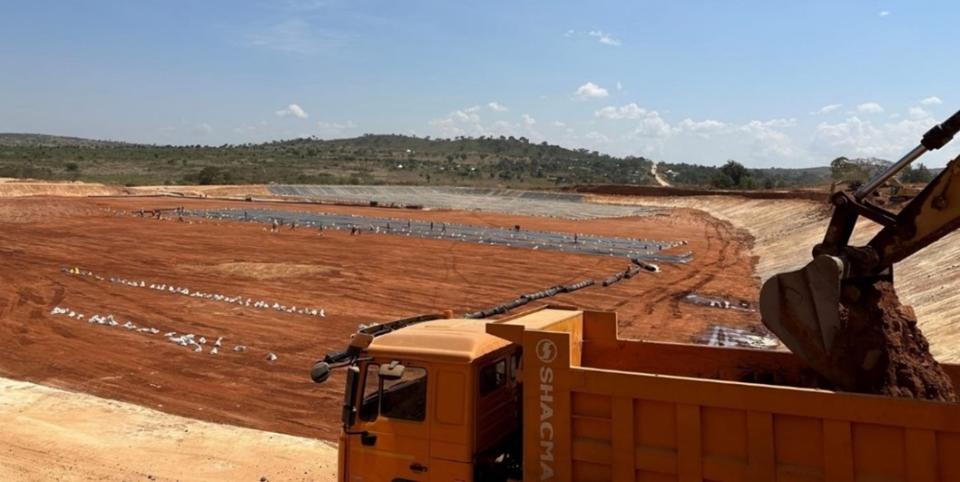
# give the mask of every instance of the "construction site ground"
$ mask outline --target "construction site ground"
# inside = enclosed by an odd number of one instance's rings
[[[510,228],[688,242],[663,253],[693,252],[689,264],[660,264],[661,273],[643,273],[609,287],[594,286],[547,301],[619,312],[622,336],[682,342],[699,341],[713,327],[758,329],[760,316],[753,310],[725,309],[684,301],[689,293],[755,303],[761,281],[779,271],[799,267],[809,259],[809,248],[821,237],[829,213],[820,202],[802,199],[753,199],[730,196],[686,196],[682,197],[586,195],[585,202],[657,207],[642,216],[577,220],[452,210],[419,210],[161,197],[68,197],[132,192],[95,185],[0,185],[0,301],[0,376],[18,381],[0,379],[0,426],[9,427],[0,445],[0,480],[146,480],[150,475],[160,480],[325,480],[333,474],[335,451],[323,444],[337,436],[342,381],[338,375],[322,386],[311,383],[307,370],[324,352],[342,349],[357,325],[447,309],[459,314],[488,307],[549,286],[592,278],[599,281],[628,266],[627,259],[381,234],[297,228],[271,233],[268,225],[167,215],[163,220],[131,215],[135,211],[182,206],[188,209],[287,209]],[[954,281],[960,274],[956,233],[899,266],[898,291],[905,303],[913,305],[939,361],[960,361],[952,320],[960,302]],[[324,310],[325,317],[249,307],[108,281],[113,277]],[[86,314],[108,314],[159,330],[161,334],[144,333],[51,314],[55,306]],[[170,331],[225,338],[218,356],[170,343],[161,333]],[[118,450],[106,437],[99,446],[100,426],[117,439],[135,438],[116,458],[116,472],[110,473],[98,452]],[[261,187],[196,188],[210,195],[270,194]],[[47,453],[60,453],[55,466],[40,466]],[[180,464],[201,466],[196,473],[178,472]],[[872,230],[865,225],[856,240],[864,240]],[[239,444],[242,434],[262,443]],[[259,464],[245,460],[250,452],[263,459]]]
[[[118,199],[28,197],[4,200],[0,209],[0,323],[0,375],[133,403],[181,416],[331,441],[336,435],[342,384],[339,377],[320,387],[310,382],[307,370],[324,352],[342,349],[358,325],[446,309],[459,313],[485,308],[549,286],[591,278],[599,280],[628,267],[627,259],[375,234],[299,229],[271,233],[266,225],[190,218],[183,222],[132,216],[133,210],[184,206],[188,208],[236,207],[255,208],[258,203],[156,198]],[[689,292],[752,299],[757,291],[747,234],[700,212],[682,209],[633,218],[581,220],[523,217],[489,213],[298,205],[295,208],[459,223],[669,240],[686,240],[689,244],[672,249],[693,251],[693,260],[687,265],[662,264],[660,274],[645,273],[607,288],[598,285],[549,300],[620,313],[624,336],[687,342],[713,324],[740,327],[758,324],[756,313],[684,303],[682,297]],[[201,291],[325,309],[325,318],[239,306],[64,273],[63,268],[76,268],[103,276],[169,284]],[[225,338],[224,350],[217,356],[169,343],[163,336],[108,327],[50,313],[55,306],[87,314],[108,314],[159,330]],[[240,354],[229,349],[238,344],[248,348]],[[279,357],[272,363],[265,359],[270,352]]]

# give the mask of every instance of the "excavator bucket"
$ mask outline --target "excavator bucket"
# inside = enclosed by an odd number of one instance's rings
[[[843,385],[856,382],[850,379],[854,375],[835,365],[835,360],[841,355],[832,351],[839,348],[835,342],[843,330],[840,314],[841,279],[843,272],[843,262],[838,258],[830,256],[818,256],[800,270],[776,275],[763,284],[760,295],[760,310],[763,323],[782,340],[788,348],[826,378]]]

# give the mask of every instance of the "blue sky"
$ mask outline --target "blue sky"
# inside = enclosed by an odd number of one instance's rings
[[[642,155],[661,160],[715,164],[733,158],[752,166],[800,167],[825,164],[838,155],[895,158],[913,146],[927,128],[960,108],[960,64],[951,45],[960,9],[956,2],[861,1],[700,1],[696,2],[602,1],[581,2],[491,1],[484,2],[303,0],[252,1],[32,1],[3,1],[0,10],[0,132],[32,132],[155,143],[212,144],[251,142],[303,136],[344,137],[368,133],[402,133],[437,136],[513,135],[621,155]],[[960,152],[959,144],[924,159],[939,166]]]

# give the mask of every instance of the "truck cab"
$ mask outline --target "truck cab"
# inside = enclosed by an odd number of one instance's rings
[[[328,355],[311,372],[315,381],[325,381],[333,367],[347,368],[339,453],[339,481],[500,481],[511,480],[579,482],[668,480],[707,482],[788,480],[795,481],[960,481],[960,404],[819,389],[820,379],[797,357],[789,352],[654,342],[619,338],[617,314],[552,306],[488,321],[425,316],[376,325],[357,332],[345,352]],[[941,365],[956,386],[960,386],[960,365]]]
[[[355,335],[365,347],[354,351],[353,361],[347,368],[347,384],[343,412],[343,428],[339,440],[339,479],[346,481],[443,481],[505,480],[512,461],[516,471],[520,471],[520,390],[518,380],[520,358],[519,347],[503,339],[486,333],[483,321],[438,318],[410,324],[371,338]]]

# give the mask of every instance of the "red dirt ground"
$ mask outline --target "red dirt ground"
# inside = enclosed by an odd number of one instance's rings
[[[178,415],[330,440],[338,431],[341,378],[318,387],[307,378],[310,366],[326,351],[341,350],[358,324],[448,309],[461,313],[515,298],[518,294],[589,277],[599,280],[628,266],[623,259],[371,234],[353,237],[347,233],[301,229],[271,234],[261,225],[207,221],[182,223],[129,216],[134,209],[225,206],[255,209],[258,203],[165,199],[19,198],[0,202],[0,376],[22,379],[136,403]],[[293,205],[286,209],[363,214],[534,229],[689,241],[675,251],[694,251],[690,265],[661,265],[661,274],[645,273],[605,289],[597,285],[550,301],[619,312],[624,337],[685,341],[715,322],[737,327],[760,325],[757,314],[692,305],[679,301],[689,290],[756,301],[757,287],[747,234],[697,211],[673,210],[645,217],[578,221],[469,212]],[[206,291],[327,309],[326,319],[248,308],[62,274],[64,265],[89,270],[105,276],[160,282]],[[108,313],[165,331],[226,337],[224,353],[216,357],[171,344],[160,335],[146,335],[49,314],[53,306],[64,306],[85,314]],[[250,276],[239,263],[260,263]],[[235,343],[250,347],[245,354],[229,351]],[[280,356],[274,364],[263,360],[269,351]]]

